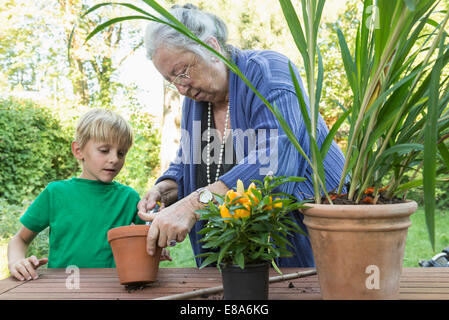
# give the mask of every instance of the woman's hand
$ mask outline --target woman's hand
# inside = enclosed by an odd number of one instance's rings
[[[173,240],[177,242],[182,242],[186,237],[188,233],[197,220],[195,213],[197,208],[192,200],[192,196],[189,196],[181,200],[166,208],[163,208],[159,213],[144,213],[139,210],[138,216],[145,221],[152,221],[152,223],[147,236],[147,250],[150,255],[154,254],[157,245],[163,248],[173,245]]]
[[[164,202],[164,194],[171,194],[171,197],[166,197],[170,200],[173,200],[173,193],[177,191],[177,184],[172,180],[163,180],[154,187],[145,197],[145,203],[146,205],[139,203],[139,210],[138,214],[141,219],[145,221],[153,221],[149,230],[147,238],[147,250],[150,255],[154,254],[157,245],[163,248],[175,245],[175,242],[182,242],[199,218],[195,212],[196,210],[204,208],[204,205],[199,202],[198,197],[198,193],[194,192],[182,199],[170,205],[169,202]],[[225,195],[229,189],[223,182],[218,181],[207,187],[214,194]],[[147,213],[148,209],[154,208],[156,201],[161,201],[161,210],[157,213]],[[163,196],[158,200],[158,194]],[[156,191],[153,189],[158,188]]]
[[[32,280],[38,279],[38,274],[36,270],[39,267],[47,263],[49,258],[45,258],[39,259],[34,256],[34,255],[27,258],[18,261],[9,266],[9,269],[12,276],[21,281],[34,279]]]
[[[137,207],[139,213],[146,214],[150,210],[154,209],[157,202],[161,202],[161,208],[169,205],[177,200],[178,185],[174,180],[167,179],[160,182],[156,185],[149,191],[146,194],[139,202]]]
[[[168,250],[164,248],[165,249],[162,249],[160,261],[162,262],[163,261],[172,261],[172,258],[171,258],[169,250]]]

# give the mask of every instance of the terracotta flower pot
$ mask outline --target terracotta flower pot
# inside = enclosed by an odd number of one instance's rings
[[[262,263],[245,265],[245,269],[241,269],[238,265],[227,265],[223,264],[221,269],[224,295],[225,300],[268,300],[270,262],[266,262]]]
[[[407,231],[411,223],[409,216],[417,210],[417,204],[413,201],[396,204],[366,205],[346,205],[306,204],[312,208],[304,210],[304,221],[309,233],[322,295],[324,299],[396,299],[398,295]]]
[[[158,247],[154,256],[150,256],[146,250],[146,239],[150,225],[132,225],[113,228],[108,231],[108,241],[111,246],[119,278],[122,285],[141,284],[150,283],[156,281],[158,272],[161,252],[162,249]]]

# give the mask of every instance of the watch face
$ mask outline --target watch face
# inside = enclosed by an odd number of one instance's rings
[[[201,192],[199,196],[199,199],[201,203],[209,203],[213,198],[213,197],[212,193],[208,190],[205,190]]]

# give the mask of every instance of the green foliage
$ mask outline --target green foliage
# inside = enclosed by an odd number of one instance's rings
[[[132,186],[140,195],[147,191],[150,183],[152,183],[159,169],[160,136],[159,131],[151,125],[154,121],[153,116],[147,113],[139,111],[134,111],[130,116],[130,123],[133,129],[134,135],[134,143],[127,155],[125,165],[116,180],[123,184]]]
[[[21,204],[12,204],[8,203],[5,199],[0,199],[0,240],[5,239],[9,242],[9,240],[22,226],[19,220],[20,216],[24,213],[26,209],[31,203],[31,201],[25,201]],[[34,255],[39,258],[48,257],[49,248],[48,245],[49,230],[47,229],[37,235],[29,247],[26,255],[29,256]]]
[[[408,231],[404,256],[403,267],[418,267],[419,260],[428,260],[441,251],[449,245],[449,235],[446,228],[437,229],[435,235],[435,248],[432,247],[427,239],[426,230],[425,211],[420,207],[410,218],[412,223]],[[445,209],[436,210],[435,215],[435,221],[436,225],[445,226],[449,226],[449,213],[446,208],[449,207],[446,205]]]
[[[0,198],[0,234],[2,238],[10,239],[19,229],[21,225],[19,221],[20,216],[23,214],[25,205],[27,207],[30,203],[29,201],[25,201],[21,204],[11,204],[5,199]]]
[[[287,236],[302,231],[297,225],[293,218],[287,214],[292,211],[302,208],[303,204],[290,195],[274,192],[275,188],[281,184],[291,181],[303,181],[303,178],[289,177],[291,178],[266,176],[263,183],[255,180],[256,185],[250,186],[246,192],[237,186],[237,191],[230,190],[225,197],[216,196],[219,205],[210,202],[206,209],[196,211],[201,214],[201,220],[207,221],[205,227],[197,233],[204,235],[201,241],[204,248],[213,250],[196,256],[205,258],[201,268],[213,263],[220,267],[220,263],[239,265],[243,269],[246,264],[267,261],[272,261],[276,258],[289,256],[293,255],[288,249],[289,243]]]
[[[64,128],[47,108],[39,106],[29,101],[9,99],[0,101],[0,161],[0,197],[6,199],[11,203],[19,203],[25,199],[33,199],[51,181],[64,179],[71,176],[79,167],[71,152],[71,134],[68,128]]]
[[[447,104],[449,100],[449,87],[441,72],[449,62],[449,46],[446,42],[446,33],[444,29],[449,17],[447,13],[442,19],[435,14],[436,0],[416,1],[399,1],[393,2],[385,0],[375,2],[377,14],[372,14],[373,1],[366,0],[364,4],[364,9],[353,55],[349,50],[343,33],[339,30],[339,40],[346,73],[353,95],[351,110],[350,130],[343,177],[340,182],[338,193],[342,190],[344,183],[344,175],[351,173],[351,183],[347,197],[359,203],[367,187],[375,187],[375,194],[382,185],[384,176],[393,173],[384,196],[390,199],[401,191],[400,185],[408,182],[406,173],[423,167],[424,201],[429,235],[432,245],[434,241],[434,221],[437,150],[438,141],[449,128]],[[424,28],[430,26],[430,32]]]

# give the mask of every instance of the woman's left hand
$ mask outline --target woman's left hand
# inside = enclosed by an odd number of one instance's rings
[[[194,201],[191,196],[189,196],[156,213],[145,213],[139,212],[138,214],[141,219],[145,221],[152,221],[152,223],[147,236],[147,250],[151,257],[154,253],[157,245],[162,248],[169,246],[173,246],[174,241],[181,242],[186,238],[188,233],[197,221],[195,210]]]

